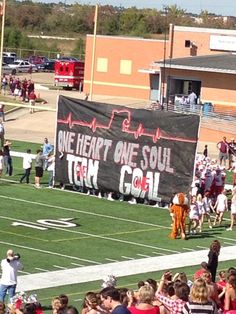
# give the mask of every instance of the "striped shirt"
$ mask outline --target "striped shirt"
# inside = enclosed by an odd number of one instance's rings
[[[190,301],[185,304],[182,311],[182,314],[186,314],[190,313],[195,314],[212,314],[217,313],[216,309],[214,305],[211,301],[204,303],[200,303],[192,302]]]

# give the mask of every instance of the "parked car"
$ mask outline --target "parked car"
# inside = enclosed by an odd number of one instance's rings
[[[54,72],[55,68],[55,61],[56,60],[52,59],[47,61],[38,67],[41,69],[43,70],[41,71],[50,72]]]
[[[20,72],[24,72],[28,73],[33,72],[38,72],[38,69],[36,65],[30,63],[30,62],[23,60],[17,60],[12,63],[8,65],[12,70],[16,70],[14,72],[12,71],[12,74],[16,74],[16,73]]]
[[[3,63],[8,64],[13,63],[14,62],[16,58],[11,56],[3,56]]]
[[[31,56],[27,59],[31,64],[36,64],[34,65],[38,66],[44,63],[49,60],[48,58],[44,56],[33,55]]]
[[[17,58],[17,54],[13,52],[3,52],[2,56],[3,54],[3,57],[11,57],[15,59]]]
[[[8,65],[9,64],[3,63],[2,64],[2,72],[3,76],[5,73],[5,75],[14,74],[14,73],[11,72],[15,69],[10,68]]]

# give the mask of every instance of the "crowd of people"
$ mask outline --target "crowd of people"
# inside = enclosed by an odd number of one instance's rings
[[[35,102],[37,98],[35,91],[35,85],[32,79],[27,79],[25,78],[21,79],[10,74],[9,76],[5,75],[3,75],[2,80],[2,84],[1,86],[3,95],[8,95],[13,96],[15,100],[19,100],[23,102],[24,103],[29,103],[30,107],[30,113],[34,113],[34,110]],[[0,116],[3,120],[4,121],[5,120],[4,109],[4,104],[0,104]]]
[[[85,294],[81,309],[69,305],[70,301],[68,296],[63,294],[53,298],[51,304],[51,310],[53,314],[160,314],[185,314],[189,313],[196,314],[236,314],[236,268],[232,267],[225,271],[219,271],[217,274],[218,262],[221,249],[221,245],[218,240],[214,240],[210,246],[207,259],[208,261],[202,262],[200,268],[195,272],[193,276],[188,277],[185,272],[181,272],[174,274],[169,270],[165,271],[159,280],[151,278],[138,282],[136,289],[132,290],[126,287],[117,288],[117,279],[114,275],[109,275],[105,278],[99,291],[90,291]],[[17,280],[16,276],[17,270],[22,268],[19,254],[14,254],[13,250],[8,250],[6,258],[1,263],[2,270],[3,274],[0,282],[0,309],[1,313],[5,313],[4,308],[4,303],[7,290],[10,298],[8,308],[8,312],[12,314],[43,314],[43,307],[35,295],[26,298],[23,294],[15,294]],[[11,270],[11,266],[16,271]]]

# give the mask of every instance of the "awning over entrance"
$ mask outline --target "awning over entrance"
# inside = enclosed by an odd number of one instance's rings
[[[162,61],[153,62],[153,66],[156,66],[168,68],[186,70],[190,70],[219,73],[232,74],[236,74],[236,54],[223,53],[225,54],[198,56],[181,58],[161,60]]]
[[[141,73],[157,74],[161,73],[160,72],[160,70],[158,69],[139,69],[138,72]]]

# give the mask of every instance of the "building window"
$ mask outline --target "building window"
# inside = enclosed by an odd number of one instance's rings
[[[120,63],[120,74],[131,75],[132,71],[132,61],[130,60],[121,60]]]
[[[106,58],[97,58],[97,72],[108,72],[108,59]]]

